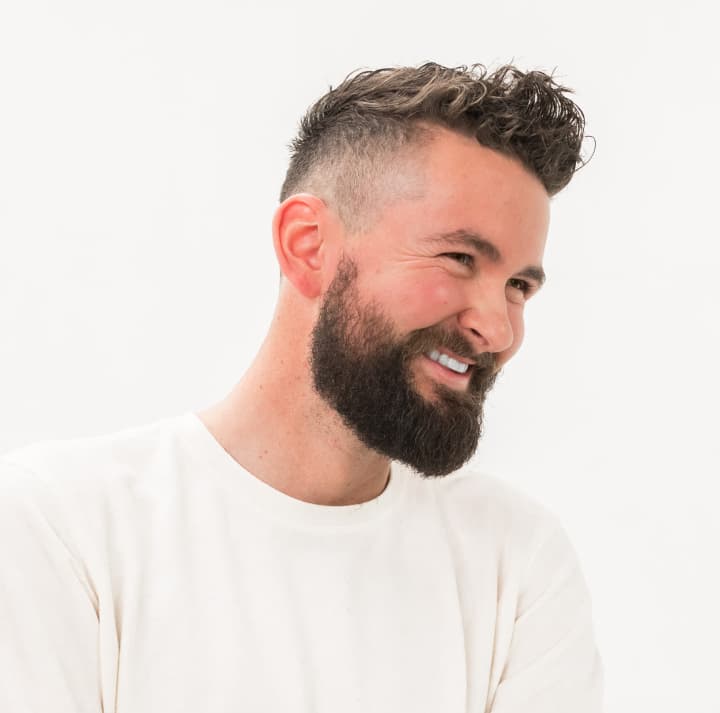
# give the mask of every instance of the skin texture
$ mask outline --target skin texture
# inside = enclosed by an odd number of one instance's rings
[[[406,169],[414,190],[386,203],[372,225],[360,234],[348,234],[336,213],[318,196],[303,193],[290,197],[279,206],[273,220],[274,247],[284,278],[273,320],[260,351],[245,375],[225,399],[198,414],[215,438],[235,460],[264,482],[297,499],[324,505],[346,505],[364,502],[379,495],[387,484],[390,458],[366,446],[315,389],[308,358],[313,333],[325,296],[343,259],[350,258],[357,268],[355,287],[360,303],[380,307],[399,338],[431,326],[461,336],[475,357],[491,352],[498,370],[520,349],[524,333],[523,304],[540,286],[527,275],[527,267],[541,267],[549,220],[549,198],[540,181],[515,160],[478,144],[475,140],[440,128]],[[408,365],[418,393],[432,402],[439,383],[458,390],[467,390],[468,380],[451,378],[421,354]],[[499,258],[438,236],[459,231],[477,234],[497,247]],[[530,285],[527,295],[520,289]]]

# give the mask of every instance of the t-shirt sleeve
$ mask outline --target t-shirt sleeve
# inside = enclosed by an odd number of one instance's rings
[[[590,596],[574,549],[560,524],[554,521],[531,558],[525,586],[520,594],[508,657],[488,713],[600,713],[602,705],[603,667],[595,643]]]
[[[53,516],[53,508],[48,506],[37,479],[17,466],[0,461],[0,711],[20,713],[100,713],[102,708],[99,683],[98,616],[92,588],[81,564],[71,550]]]

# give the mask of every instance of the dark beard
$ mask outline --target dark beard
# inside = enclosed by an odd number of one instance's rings
[[[483,404],[487,393],[495,382],[494,354],[475,354],[469,343],[458,333],[448,333],[436,326],[414,331],[402,342],[396,338],[392,324],[377,305],[361,306],[355,283],[358,268],[350,259],[344,257],[321,305],[320,313],[312,334],[310,361],[315,390],[341,417],[344,422],[366,446],[390,458],[404,463],[426,477],[446,475],[462,466],[475,452],[482,430]],[[462,357],[475,361],[467,391],[459,392],[440,384],[435,385],[434,401],[429,401],[416,390],[410,364],[418,356],[443,347]]]

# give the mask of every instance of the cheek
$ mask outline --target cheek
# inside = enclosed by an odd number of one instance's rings
[[[455,310],[459,308],[461,295],[457,289],[453,289],[448,280],[436,279],[402,285],[398,285],[393,289],[391,297],[399,314],[402,314],[413,329],[421,327],[431,326],[444,319]]]

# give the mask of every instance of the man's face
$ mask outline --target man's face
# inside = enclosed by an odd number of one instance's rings
[[[457,134],[439,130],[421,162],[422,197],[392,201],[375,224],[366,233],[348,238],[331,284],[326,291],[312,338],[312,370],[316,390],[338,413],[364,444],[427,475],[443,475],[457,469],[474,454],[481,431],[483,401],[499,369],[518,350],[523,337],[523,303],[540,287],[542,254],[548,225],[549,200],[543,186],[518,163]]]
[[[313,334],[311,360],[315,390],[332,406],[366,446],[389,457],[406,463],[425,475],[444,475],[460,467],[475,451],[481,428],[483,401],[495,378],[494,360],[489,353],[474,355],[470,346],[458,333],[445,333],[439,326],[416,330],[405,337],[397,337],[391,320],[377,304],[361,306],[356,284],[357,266],[348,258],[340,263],[335,278],[325,296]],[[435,350],[451,351],[476,360],[465,389],[454,389],[437,382],[433,400],[428,400],[417,391],[411,369],[414,361]]]

